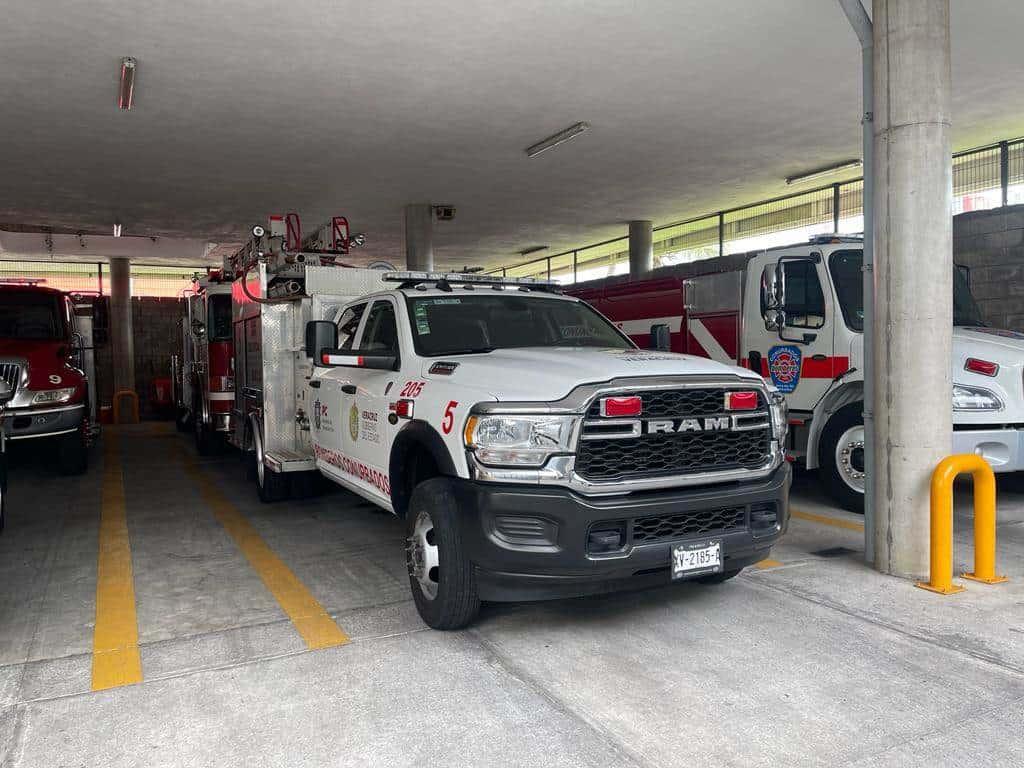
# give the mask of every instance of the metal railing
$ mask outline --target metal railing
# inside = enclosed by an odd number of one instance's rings
[[[0,261],[0,281],[11,280],[34,283],[70,292],[83,292],[110,295],[110,269],[102,263],[34,261],[24,260],[19,261]],[[138,297],[176,297],[182,295],[182,291],[190,287],[193,274],[203,269],[198,267],[131,264],[132,295]]]
[[[863,179],[857,178],[709,214],[654,229],[653,246],[656,266],[666,266],[795,242],[817,234],[861,232],[863,228]],[[959,152],[953,156],[953,214],[1024,203],[1024,137]],[[499,268],[486,272],[504,276],[546,278],[567,284],[628,272],[628,237],[625,236]]]

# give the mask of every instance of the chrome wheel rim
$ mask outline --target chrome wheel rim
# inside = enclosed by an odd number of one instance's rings
[[[864,440],[864,429],[862,424],[848,428],[840,437],[835,448],[835,460],[839,475],[850,489],[863,494],[865,489]]]
[[[422,594],[429,600],[435,600],[438,591],[439,565],[438,547],[436,545],[435,530],[431,516],[424,510],[417,514],[412,534],[407,541],[407,557],[410,575],[418,582]]]
[[[253,434],[257,474],[257,478],[260,488],[263,488],[265,480],[265,467],[263,458],[262,442],[258,430],[254,430]]]

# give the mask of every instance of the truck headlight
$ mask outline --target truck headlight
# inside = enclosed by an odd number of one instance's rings
[[[490,466],[518,466],[541,467],[551,455],[571,453],[571,443],[575,418],[569,416],[511,415],[471,415],[464,429],[464,441],[467,448],[473,450],[480,463]]]
[[[33,405],[49,404],[58,404],[68,402],[75,392],[75,388],[64,388],[38,391],[34,396],[32,402]]]
[[[777,437],[780,447],[784,448],[788,432],[788,406],[784,395],[776,390],[769,390],[770,408],[773,430],[773,434]]]
[[[970,386],[954,384],[953,389],[953,411],[995,411],[1002,410],[1004,404],[994,393],[986,389]]]

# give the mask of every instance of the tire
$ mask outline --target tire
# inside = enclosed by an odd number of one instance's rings
[[[723,583],[739,575],[744,569],[740,568],[700,577],[694,580],[699,583],[710,585]]]
[[[464,628],[473,622],[479,611],[480,605],[474,568],[466,552],[457,521],[458,511],[451,483],[447,478],[437,477],[419,484],[413,491],[406,517],[406,555],[410,584],[417,610],[425,623],[435,630],[454,630]]]
[[[253,435],[254,450],[250,454],[250,467],[247,473],[255,480],[259,499],[264,503],[272,503],[281,501],[289,497],[289,479],[286,474],[272,471],[267,468],[263,461],[262,439],[258,432],[254,430]]]
[[[191,431],[192,427],[192,422],[189,409],[181,407],[177,409],[175,424],[178,431],[183,433]]]
[[[213,431],[208,425],[204,424],[201,416],[201,412],[198,407],[193,410],[193,429],[197,452],[201,456],[209,456],[217,454],[222,444],[220,434]]]
[[[863,403],[855,402],[843,407],[830,418],[823,431],[819,445],[819,472],[827,492],[842,508],[858,514],[864,514],[864,464]]]
[[[88,468],[88,454],[81,430],[72,433],[59,437],[57,448],[57,461],[60,473],[64,475],[82,475]]]

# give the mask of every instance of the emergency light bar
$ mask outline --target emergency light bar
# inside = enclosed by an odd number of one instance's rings
[[[556,291],[561,289],[561,285],[555,281],[527,277],[513,278],[490,275],[485,275],[465,273],[452,273],[405,271],[384,273],[383,280],[402,283],[400,288],[409,287],[430,282],[456,284],[524,286],[538,290]]]

